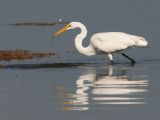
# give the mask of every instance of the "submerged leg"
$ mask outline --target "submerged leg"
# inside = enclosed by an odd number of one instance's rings
[[[114,64],[113,58],[112,54],[108,53],[108,56],[112,65]]]
[[[120,54],[122,55],[131,61],[131,63],[136,63],[136,61],[125,54],[123,53]]]

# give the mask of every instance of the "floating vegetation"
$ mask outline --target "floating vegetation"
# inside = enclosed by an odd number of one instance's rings
[[[10,24],[8,25],[15,26],[52,26],[58,24],[55,22],[19,22],[17,23]]]
[[[49,57],[53,55],[55,55],[55,53],[51,52],[33,52],[26,50],[4,50],[0,51],[0,60],[3,61],[19,60],[24,60],[38,58]]]
[[[89,63],[44,63],[40,64],[36,63],[38,64],[17,64],[5,65],[7,64],[3,65],[0,65],[0,68],[13,68],[28,69],[34,69],[49,68],[61,68],[65,67],[66,68],[67,67],[72,68],[70,67],[74,68],[73,67],[85,66],[89,66],[91,64]]]
[[[69,22],[65,22],[61,19],[57,20],[59,21],[51,22],[20,22],[9,24],[7,25],[16,26],[43,26],[41,27],[46,26],[53,26],[59,24],[65,24]]]

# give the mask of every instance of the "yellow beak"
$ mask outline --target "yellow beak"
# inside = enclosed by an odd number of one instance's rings
[[[69,24],[67,25],[61,29],[54,33],[54,36],[58,36],[62,34],[64,32],[68,30],[69,27],[70,29],[71,25],[72,24]]]

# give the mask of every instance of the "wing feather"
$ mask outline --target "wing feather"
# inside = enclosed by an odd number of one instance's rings
[[[94,34],[91,38],[91,42],[93,46],[97,49],[101,51],[108,52],[113,52],[121,50],[123,50],[132,46],[135,46],[136,44],[135,37],[132,37],[134,36],[129,34],[118,32],[108,32],[104,33],[98,33]]]

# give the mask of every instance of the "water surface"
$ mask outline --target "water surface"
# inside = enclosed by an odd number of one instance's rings
[[[79,118],[84,119],[99,119],[97,118],[106,119],[112,119],[125,118],[136,119],[133,117],[137,116],[142,119],[151,119],[153,115],[157,117],[160,109],[158,105],[160,97],[156,95],[159,88],[158,73],[159,66],[157,61],[157,65],[152,64],[155,62],[146,62],[142,64],[131,65],[129,64],[117,65],[113,66],[101,64],[80,65],[71,67],[66,67],[38,68],[31,68],[26,69],[22,68],[5,68],[1,69],[0,90],[0,97],[1,109],[0,107],[1,115],[1,119],[42,119],[75,119]]]
[[[27,50],[35,52],[55,52],[54,56],[40,59],[3,61],[0,62],[3,66],[0,70],[0,119],[5,120],[65,120],[107,120],[105,119],[113,120],[117,119],[122,120],[144,120],[159,119],[160,107],[160,98],[159,94],[160,84],[159,80],[160,76],[159,72],[160,68],[160,29],[159,25],[160,19],[159,13],[160,9],[160,0],[154,0],[150,1],[142,0],[96,0],[87,0],[83,1],[67,0],[29,0],[25,1],[19,0],[0,0],[0,51],[7,50]],[[130,65],[124,57],[118,54],[113,55],[116,64],[113,66],[109,65],[109,61],[106,55],[95,56],[91,57],[84,56],[77,52],[74,42],[75,35],[78,34],[79,30],[70,31],[55,39],[53,43],[51,41],[52,34],[64,25],[63,24],[55,25],[54,22],[61,18],[67,21],[80,21],[87,27],[88,35],[83,46],[87,46],[90,36],[97,32],[125,32],[136,35],[145,37],[149,42],[150,48],[135,48],[123,51],[138,62],[134,65]],[[18,25],[15,23],[21,23]]]

